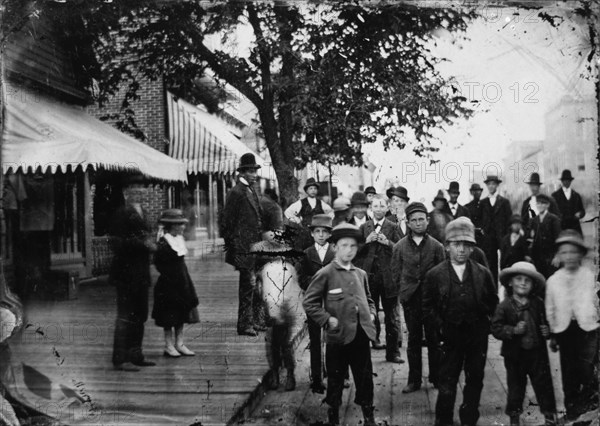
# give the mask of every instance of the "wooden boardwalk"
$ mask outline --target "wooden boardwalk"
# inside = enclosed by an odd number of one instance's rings
[[[219,254],[187,262],[200,299],[200,323],[187,326],[185,333],[188,347],[196,352],[196,357],[163,358],[163,332],[151,319],[146,323],[143,349],[147,359],[156,362],[157,366],[144,368],[139,372],[119,372],[113,370],[111,361],[114,324],[116,316],[115,289],[103,282],[81,286],[78,300],[54,302],[29,302],[26,306],[28,327],[10,341],[13,382],[5,373],[3,381],[20,400],[65,424],[85,424],[154,425],[225,424],[248,403],[251,395],[256,396],[256,390],[268,368],[265,353],[264,332],[257,337],[238,336],[236,332],[238,275],[231,266],[225,264]],[[298,321],[297,333],[304,321]]]

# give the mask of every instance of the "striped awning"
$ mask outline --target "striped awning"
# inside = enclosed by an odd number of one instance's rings
[[[181,99],[177,99],[168,91],[167,98],[169,125],[169,145],[168,154],[172,157],[182,161],[187,164],[187,170],[189,174],[215,173],[234,173],[239,165],[239,159],[243,154],[251,153],[255,155],[257,163],[263,166],[257,171],[260,177],[275,180],[275,175],[271,168],[271,164],[263,159],[238,139],[227,129],[226,124],[217,117],[208,113]]]

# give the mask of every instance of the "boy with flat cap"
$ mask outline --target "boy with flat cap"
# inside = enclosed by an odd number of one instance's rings
[[[367,274],[361,269],[355,267],[352,262],[358,252],[358,243],[362,241],[362,235],[358,227],[350,224],[341,224],[333,228],[331,239],[335,253],[335,260],[316,273],[306,292],[303,304],[306,313],[318,324],[326,329],[326,364],[328,375],[327,391],[325,401],[329,404],[328,417],[329,425],[339,425],[339,408],[342,402],[342,394],[344,386],[344,374],[350,366],[356,387],[355,403],[362,407],[365,426],[375,426],[373,399],[373,372],[370,349],[370,341],[375,341],[375,327],[373,322],[376,314],[375,307],[370,295]]]
[[[452,426],[458,379],[463,368],[465,373],[465,386],[463,390],[463,402],[459,410],[461,425],[476,426],[479,416],[479,405],[484,376],[491,319],[498,303],[497,291],[490,270],[469,258],[475,243],[474,226],[469,222],[460,223],[458,219],[449,223],[446,228],[446,250],[449,258],[426,273],[423,289],[423,309],[426,320],[431,321],[438,331],[441,344],[441,352],[438,375],[438,387],[439,391],[435,410],[435,426]]]
[[[444,260],[445,256],[443,245],[427,233],[428,222],[426,206],[419,202],[412,202],[406,209],[407,216],[410,233],[399,241],[394,247],[391,261],[393,282],[404,310],[405,319],[408,330],[408,339],[407,356],[409,364],[409,373],[408,382],[402,393],[410,393],[420,389],[422,382],[422,344],[424,327],[428,346],[429,370],[429,381],[436,387],[438,380],[437,370],[438,362],[438,351],[435,331],[431,324],[424,321],[422,306],[422,285],[426,272]]]

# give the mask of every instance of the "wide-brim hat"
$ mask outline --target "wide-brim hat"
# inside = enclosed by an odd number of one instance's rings
[[[447,202],[447,200],[442,190],[439,190],[432,202],[433,205],[435,205],[435,201],[442,201]]]
[[[158,223],[179,224],[183,224],[188,223],[188,219],[185,218],[181,209],[167,209],[161,213],[161,216]]]
[[[537,271],[534,265],[528,262],[521,261],[515,263],[510,267],[502,270],[499,275],[499,279],[502,285],[508,287],[510,282],[510,278],[515,275],[524,275],[530,277],[538,287],[545,285],[545,279],[543,275]]]
[[[364,191],[365,194],[377,194],[376,189],[372,186],[368,186]]]
[[[345,197],[339,197],[334,200],[332,207],[334,211],[344,211],[349,209],[350,207],[350,199],[349,199]]]
[[[308,225],[309,229],[312,229],[317,227],[321,227],[326,228],[330,230],[332,229],[332,219],[326,214],[317,214],[312,217],[312,220],[309,226]]]
[[[475,183],[473,183],[470,188],[470,191],[483,191],[483,189],[479,184]]]
[[[407,206],[405,210],[405,214],[407,218],[410,218],[410,215],[417,212],[421,212],[427,214],[428,214],[427,208],[426,208],[424,204],[420,202],[412,202]]]
[[[529,181],[525,182],[527,184],[535,184],[542,185],[542,181],[541,183],[539,174],[534,172],[535,173],[532,173],[530,178]]]
[[[460,217],[452,221],[447,224],[445,230],[446,241],[449,242],[455,241],[456,242],[466,242],[476,244],[475,233],[475,226],[469,218],[465,217]]]
[[[452,182],[450,182],[448,190],[447,189],[448,193],[460,193],[459,187],[459,183],[454,181]]]
[[[496,175],[488,175],[484,181],[485,184],[490,183],[488,182],[494,181],[498,183],[498,184],[502,183],[502,180]]]
[[[399,187],[392,187],[387,190],[386,189],[386,194],[391,200],[392,196],[396,196],[400,198],[406,200],[404,201],[409,202],[410,198],[408,196],[407,189],[401,186],[397,186]]]
[[[305,192],[306,192],[309,187],[314,186],[315,186],[318,190],[320,186],[319,184],[315,179],[311,177],[312,178],[308,178],[303,188]]]
[[[562,171],[561,176],[559,180],[574,180],[574,178],[572,175],[570,170],[566,169]]]
[[[361,205],[365,205],[367,206],[370,204],[367,198],[365,193],[360,191],[356,191],[358,192],[354,192],[351,198],[350,202],[351,206]]]
[[[250,153],[246,153],[241,156],[240,160],[240,164],[237,170],[238,171],[240,171],[248,169],[258,169],[262,167],[256,163],[256,160],[254,154]]]
[[[338,241],[342,238],[354,238],[358,243],[363,242],[364,238],[362,233],[358,227],[352,224],[348,223],[341,223],[333,228],[329,241],[332,243],[336,243]]]
[[[581,234],[574,230],[568,229],[560,232],[559,236],[555,242],[555,246],[557,250],[560,245],[567,243],[575,245],[581,248],[584,252],[584,254],[588,252],[589,248],[585,243]]]
[[[539,194],[537,195],[536,196],[536,202],[541,202],[549,204],[551,204],[551,197],[545,194]]]

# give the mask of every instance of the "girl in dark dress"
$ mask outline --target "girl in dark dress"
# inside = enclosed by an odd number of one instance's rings
[[[199,303],[193,284],[184,261],[184,257],[187,252],[183,233],[187,220],[180,209],[168,209],[162,213],[160,221],[164,228],[165,233],[158,242],[154,260],[155,265],[160,274],[154,290],[154,305],[152,315],[157,326],[162,327],[165,332],[165,346],[164,355],[168,357],[191,356],[196,355],[184,345],[183,328],[184,323],[195,323],[199,322],[197,307]]]

